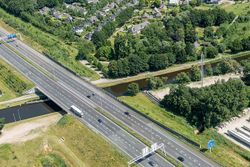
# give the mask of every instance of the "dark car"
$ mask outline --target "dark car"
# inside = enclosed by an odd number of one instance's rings
[[[91,96],[89,95],[87,95],[87,98],[91,98]]]
[[[99,121],[97,122],[102,123],[102,120],[100,119],[97,120]]]
[[[148,164],[151,166],[155,166],[155,163],[153,161],[149,161]]]
[[[177,159],[182,162],[184,161],[184,158],[182,157],[178,157]]]
[[[124,112],[125,115],[129,116],[130,115],[129,112]]]

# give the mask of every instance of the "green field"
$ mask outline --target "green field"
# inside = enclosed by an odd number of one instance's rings
[[[149,100],[144,94],[140,93],[138,95],[133,97],[129,96],[122,96],[118,98],[133,107],[168,127],[173,129],[191,139],[197,142],[202,145],[202,149],[207,147],[207,143],[209,139],[214,138],[216,142],[216,145],[212,152],[206,151],[205,154],[210,157],[214,160],[225,166],[236,167],[244,167],[249,165],[250,161],[250,153],[226,139],[226,138],[219,134],[213,129],[209,129],[198,135],[194,133],[196,129],[188,124],[184,118],[173,114],[169,111],[167,111]]]
[[[2,59],[0,59],[1,72],[2,72],[0,76],[0,89],[3,93],[3,96],[0,97],[0,101],[4,101],[20,96],[22,91],[25,91],[30,89],[35,86],[34,85],[34,84],[25,77],[20,73],[12,67]],[[24,86],[18,89],[16,84],[20,84]],[[19,91],[21,92],[16,92]],[[14,79],[15,77],[15,81]]]
[[[57,125],[52,125],[46,132],[41,134],[39,137],[23,143],[17,144],[8,144],[0,145],[0,166],[3,167],[17,166],[22,167],[32,166],[41,167],[45,167],[46,165],[56,167],[123,167],[127,166],[127,160],[116,148],[101,137],[92,131],[88,128],[84,126],[78,121],[72,117],[67,115],[60,120]],[[62,141],[61,139],[65,139]]]

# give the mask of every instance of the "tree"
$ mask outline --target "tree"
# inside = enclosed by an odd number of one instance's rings
[[[106,59],[107,60],[111,58],[112,56],[112,48],[109,46],[104,46],[100,47],[97,51],[97,52],[95,56],[100,59]]]
[[[162,1],[160,0],[154,0],[154,1],[153,5],[158,8],[161,6]]]
[[[220,63],[216,65],[214,73],[217,75],[220,74],[224,74],[232,72],[238,72],[240,67],[240,65],[236,60],[226,59],[220,62]]]
[[[187,61],[188,59],[188,55],[186,53],[186,49],[185,51],[186,47],[185,49],[186,46],[184,42],[176,42],[174,46],[174,54],[176,54],[176,62],[179,63],[183,63]]]
[[[146,61],[147,60],[145,60],[141,57],[137,55],[130,55],[128,58],[128,60],[130,72],[131,75],[135,75],[141,72],[145,71],[149,69],[149,67]]]
[[[106,34],[102,31],[95,31],[93,35],[92,36],[92,40],[93,42],[96,46],[98,48],[104,45],[106,41],[107,38]]]
[[[234,39],[236,40],[230,42],[229,46],[228,46],[232,53],[236,53],[242,51],[243,49],[243,47],[240,39],[236,38],[238,39]]]
[[[250,86],[250,59],[248,59],[243,61],[242,60],[243,71],[244,75],[243,75],[242,79],[246,85]]]
[[[0,135],[1,133],[1,132],[4,127],[5,119],[4,118],[0,118]]]
[[[127,88],[127,93],[132,96],[135,96],[138,92],[139,94],[139,85],[136,83],[130,83]]]
[[[123,36],[119,35],[115,38],[114,43],[114,50],[116,59],[123,58],[127,57],[129,53],[128,52],[127,41],[126,36]]]
[[[209,38],[213,38],[214,36],[214,32],[212,27],[210,25],[208,28],[207,26],[204,30],[204,35],[205,39]]]
[[[201,79],[201,75],[200,68],[197,66],[192,66],[190,72],[190,77],[191,81],[200,81]]]
[[[207,46],[205,49],[206,53],[206,57],[209,58],[214,58],[218,55],[218,51],[217,48],[211,45]]]
[[[161,54],[157,55],[152,55],[149,60],[149,64],[150,70],[155,70],[153,71],[157,70],[160,70],[165,68],[169,65],[168,60],[169,59],[165,56],[167,55]]]
[[[201,130],[207,128],[216,126],[223,121],[230,119],[232,117],[239,115],[245,107],[247,107],[249,103],[249,99],[246,87],[242,81],[238,79],[231,79],[227,82],[218,82],[215,84],[207,87],[199,88],[191,88],[181,85],[177,87],[170,90],[170,94],[165,96],[161,103],[164,107],[170,109],[175,113],[179,114],[185,117],[190,124],[194,125]]]
[[[206,76],[212,76],[213,74],[213,67],[212,69],[211,64],[208,64],[205,66]]]
[[[175,78],[176,82],[180,84],[182,84],[189,83],[191,80],[187,73],[183,72],[182,72],[178,74],[177,75]]]
[[[247,38],[242,39],[241,44],[242,42],[242,46],[244,50],[250,50],[250,36]]]
[[[147,79],[148,87],[150,89],[157,89],[163,86],[164,84],[164,82],[162,78],[158,77],[149,77],[151,78]]]

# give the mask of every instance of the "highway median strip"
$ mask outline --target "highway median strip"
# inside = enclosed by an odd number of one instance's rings
[[[140,135],[130,128],[125,125],[120,121],[116,119],[107,112],[106,112],[100,108],[95,109],[104,116],[106,117],[116,124],[122,128],[130,134],[139,140],[146,145],[150,147],[152,143],[150,142],[146,139]],[[183,165],[179,162],[177,161],[172,157],[166,154],[162,151],[160,150],[155,152],[157,153],[168,161],[172,164],[177,167],[183,167]]]

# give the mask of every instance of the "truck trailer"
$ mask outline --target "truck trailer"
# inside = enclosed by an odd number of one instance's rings
[[[80,116],[78,117],[83,117],[83,113],[80,109],[73,105],[72,105],[70,109],[71,111],[75,113],[75,115]]]

